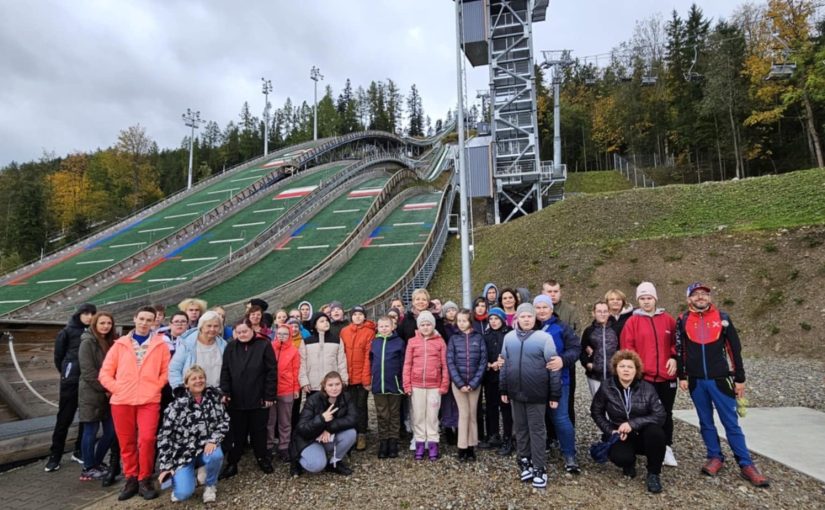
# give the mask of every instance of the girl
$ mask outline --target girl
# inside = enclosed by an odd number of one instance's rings
[[[488,308],[486,299],[483,297],[479,297],[474,300],[473,307],[472,326],[475,331],[482,335],[484,335],[489,328],[488,319]]]
[[[376,415],[380,440],[378,454],[379,458],[398,458],[398,449],[400,422],[400,411],[403,398],[402,374],[404,365],[405,347],[403,340],[394,332],[392,320],[386,315],[377,320],[377,333],[371,344],[369,355],[369,362]]]
[[[171,498],[171,502],[184,501],[193,495],[197,482],[205,485],[203,496],[204,503],[214,502],[216,498],[216,486],[223,458],[223,454],[220,445],[229,428],[229,417],[220,401],[220,391],[206,384],[206,372],[199,365],[193,365],[187,369],[183,379],[183,385],[174,390],[175,399],[166,409],[158,436],[158,453],[159,479],[162,483],[167,477],[172,476],[173,488]]]
[[[510,330],[505,323],[506,317],[504,312],[501,308],[495,307],[490,310],[488,321],[490,326],[484,337],[487,355],[487,371],[484,378],[485,406],[486,429],[489,436],[487,444],[489,448],[500,447],[497,453],[502,456],[512,455],[514,439],[512,435],[512,416],[509,404],[501,403],[499,387],[499,372],[503,361],[501,354],[504,337]],[[503,423],[503,436],[499,436],[499,413]]]
[[[610,315],[608,304],[603,301],[599,301],[593,305],[592,313],[594,321],[584,331],[581,338],[581,364],[585,368],[591,397],[598,391],[600,384],[612,375],[610,360],[618,348],[619,341],[616,333],[609,323]]]
[[[299,381],[300,361],[300,353],[292,341],[292,332],[289,326],[284,324],[277,327],[275,340],[271,343],[276,358],[278,379],[276,396],[278,404],[270,408],[269,413],[267,446],[270,451],[274,448],[276,435],[276,423],[278,434],[278,443],[277,456],[286,463],[289,459],[288,449],[292,431],[292,422],[293,404],[295,400],[300,398],[300,385]]]
[[[328,315],[318,311],[311,317],[310,324],[312,335],[304,341],[300,350],[300,383],[304,391],[309,394],[319,391],[321,387],[321,382],[325,375],[336,370],[343,378],[344,385],[348,384],[347,363],[343,345],[338,337],[331,337],[329,333],[331,325]]]
[[[234,326],[235,341],[229,343],[224,352],[220,383],[220,388],[224,395],[223,402],[228,407],[232,428],[233,446],[228,456],[227,463],[220,476],[223,480],[237,474],[237,464],[242,455],[247,436],[249,436],[260,469],[266,474],[273,473],[273,468],[266,447],[266,429],[269,409],[275,401],[277,378],[275,357],[270,343],[257,336],[248,320],[243,319]]]
[[[98,380],[99,371],[107,354],[115,339],[113,316],[106,312],[99,312],[92,317],[88,329],[82,333],[78,356],[80,371],[78,399],[79,420],[83,425],[82,447],[83,469],[80,480],[96,480],[104,478],[107,474],[106,469],[102,467],[104,457],[115,439],[115,435],[108,397],[105,390]],[[113,464],[109,469],[119,471],[119,457],[112,456]],[[97,440],[97,431],[102,426],[103,432],[102,437]]]
[[[506,318],[506,325],[512,329],[515,320],[517,307],[520,303],[518,295],[512,288],[506,288],[501,290],[499,300],[499,307],[504,310]]]
[[[450,338],[447,353],[447,363],[452,384],[452,390],[459,409],[458,438],[458,457],[460,461],[472,461],[476,460],[474,448],[478,443],[477,408],[482,380],[487,362],[486,345],[483,338],[472,326],[470,310],[464,309],[457,314],[457,323],[460,333]]]
[[[418,327],[416,333],[408,342],[406,350],[402,381],[405,393],[411,396],[412,404],[412,416],[415,445],[415,460],[423,460],[426,442],[430,461],[436,461],[439,457],[438,410],[440,406],[441,395],[448,393],[449,377],[446,359],[446,346],[442,337],[435,329],[436,319],[430,312],[424,310],[419,312],[415,320]]]

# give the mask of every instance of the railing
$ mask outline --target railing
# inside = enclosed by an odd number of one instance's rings
[[[323,196],[330,200],[347,191],[343,184],[356,179],[360,182],[376,177],[382,172],[363,174],[363,169],[382,163],[395,163],[400,165],[400,161],[396,155],[376,155],[354,164],[319,185],[316,189],[290,208],[274,223],[229,258],[222,259],[206,273],[187,282],[177,284],[149,294],[145,294],[106,306],[115,314],[132,312],[135,307],[148,302],[171,302],[192,295],[196,295],[236,275],[268,255],[272,247],[282,241],[282,238],[290,234],[306,217],[314,215],[317,209],[329,201],[318,200]]]
[[[614,154],[614,168],[628,179],[632,183],[634,187],[656,187],[655,182],[647,176],[645,172],[639,168],[635,162],[631,162],[626,158],[618,154]],[[635,156],[631,157],[635,160]]]

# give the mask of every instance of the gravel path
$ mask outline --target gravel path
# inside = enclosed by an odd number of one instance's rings
[[[453,458],[455,450],[449,447],[445,457],[435,463],[413,461],[406,451],[399,459],[377,460],[374,441],[366,452],[353,452],[350,464],[356,474],[347,478],[331,474],[305,475],[297,479],[289,479],[287,465],[278,463],[274,475],[263,475],[255,467],[250,454],[244,456],[238,477],[218,485],[218,501],[210,506],[217,508],[340,508],[375,509],[392,508],[413,509],[533,508],[557,504],[565,508],[825,508],[825,484],[768,459],[755,455],[756,464],[773,482],[769,489],[755,489],[738,476],[738,470],[729,465],[715,480],[701,475],[699,470],[704,460],[704,449],[698,430],[676,420],[674,450],[679,462],[678,468],[664,468],[662,478],[665,491],[659,495],[648,495],[644,485],[644,459],[639,460],[640,476],[633,480],[624,479],[616,466],[594,464],[586,450],[597,437],[597,430],[589,416],[589,396],[581,370],[577,392],[577,438],[582,474],[575,477],[561,473],[561,460],[556,451],[550,454],[551,471],[547,491],[537,491],[518,482],[514,457],[503,459],[490,452],[479,452],[479,461],[474,464],[460,464]],[[754,407],[805,406],[825,411],[825,400],[821,396],[825,379],[825,363],[809,361],[750,359],[746,361],[750,405]],[[91,508],[170,508],[169,494],[165,491],[159,499],[148,502],[136,498],[118,505],[114,497],[105,499]],[[190,502],[177,504],[175,508],[201,508],[199,489]],[[690,399],[680,391],[676,408],[691,408]]]

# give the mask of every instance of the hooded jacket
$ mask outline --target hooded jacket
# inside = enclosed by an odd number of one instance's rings
[[[344,348],[347,363],[349,384],[354,385],[369,385],[371,380],[370,363],[370,352],[371,344],[376,332],[376,326],[373,321],[365,320],[362,324],[358,325],[351,323],[341,329],[339,336]]]
[[[563,367],[561,371],[561,381],[563,385],[569,385],[570,381],[569,370],[575,370],[575,364],[579,359],[581,352],[581,345],[579,339],[570,326],[563,322],[554,314],[547,320],[543,322],[540,329],[549,334],[553,339],[557,355],[561,357],[563,362]]]
[[[197,404],[191,393],[181,385],[173,390],[174,399],[165,410],[157,438],[158,465],[160,471],[176,470],[192,462],[200,456],[208,442],[220,445],[229,430],[230,422],[229,417],[220,401],[221,397],[220,392],[212,387],[206,387],[203,393],[201,402]]]
[[[727,314],[710,305],[707,310],[701,311],[690,310],[679,317],[676,332],[677,374],[680,379],[688,378],[718,379],[733,376],[734,382],[745,383],[745,374],[741,352],[741,343],[736,329]]]
[[[254,336],[249,342],[243,342],[236,340],[228,344],[224,352],[220,381],[220,388],[223,393],[230,398],[229,407],[236,410],[250,410],[264,407],[264,401],[275,401],[276,397],[277,377],[277,367],[274,354],[269,342]]]
[[[546,368],[546,364],[556,353],[555,344],[552,337],[544,331],[523,331],[518,327],[505,335],[501,354],[505,362],[499,373],[499,384],[500,394],[521,402],[545,404],[549,401],[558,401],[561,396],[561,371],[551,371]]]
[[[454,384],[460,388],[468,385],[473,391],[481,385],[486,367],[487,359],[486,344],[481,334],[472,330],[468,332],[461,332],[450,337],[447,352],[447,363],[451,380]]]
[[[650,382],[657,382],[674,381],[676,376],[668,375],[666,365],[669,359],[676,359],[675,341],[676,331],[676,324],[675,319],[661,308],[657,308],[652,317],[639,309],[635,310],[624,326],[620,339],[620,349],[627,349],[635,351],[641,358],[644,369],[643,378]]]
[[[163,334],[156,334],[145,342],[150,342],[139,368],[137,364],[137,358],[133,345],[132,332],[117,340],[109,350],[100,369],[98,379],[102,386],[111,393],[110,405],[129,405],[136,406],[152,403],[159,403],[161,398],[161,390],[166,385],[168,378],[168,368],[171,355],[166,345]]]
[[[406,347],[404,341],[394,332],[388,337],[377,336],[372,340],[369,356],[369,365],[371,374],[372,394],[403,394],[403,375]]]
[[[78,417],[80,422],[94,422],[106,420],[110,415],[109,399],[104,388],[98,380],[99,372],[105,356],[96,338],[91,331],[86,330],[82,335],[78,356],[78,361],[80,373],[78,391]]]
[[[81,342],[81,337],[87,326],[80,321],[80,313],[78,312],[71,316],[67,324],[58,334],[55,341],[54,356],[54,362],[55,366],[60,373],[60,381],[61,385],[79,385],[80,369],[78,361],[78,355]]]
[[[347,392],[343,391],[336,399],[335,405],[336,411],[333,418],[330,422],[325,422],[322,415],[330,406],[328,396],[320,391],[307,397],[299,417],[297,427],[294,429],[290,446],[290,455],[293,460],[297,460],[304,449],[314,443],[317,437],[324,431],[334,434],[346,430],[355,428],[358,417],[358,412],[354,401]]]
[[[438,389],[440,394],[445,395],[449,388],[450,380],[446,357],[447,346],[438,331],[434,331],[432,336],[425,338],[418,332],[407,343],[402,380],[405,392],[410,392],[415,388]]]
[[[498,305],[499,294],[498,287],[494,283],[490,282],[484,285],[483,290],[481,296],[487,299],[488,309]],[[487,296],[488,292],[491,288],[496,290],[496,296],[494,300],[490,301]]]
[[[331,371],[336,371],[341,375],[344,385],[348,384],[348,375],[347,360],[344,348],[338,337],[329,338],[327,334],[315,331],[310,337],[305,340],[300,349],[300,374],[299,379],[302,387],[309,385],[312,391],[320,391],[320,384],[324,376]]]
[[[602,381],[606,380],[612,375],[611,360],[612,356],[617,352],[619,345],[619,340],[615,331],[608,322],[603,325],[598,323],[594,320],[584,331],[581,338],[581,353],[580,360],[583,367],[585,368],[587,377],[595,380]],[[587,346],[592,349],[592,354],[588,355],[586,351]],[[589,363],[593,364],[592,370],[586,369]]]
[[[603,433],[609,435],[623,423],[628,422],[635,433],[649,424],[664,425],[666,414],[654,387],[646,381],[635,379],[626,390],[614,375],[605,380],[596,393],[591,404],[591,415],[596,424]]]
[[[171,359],[169,367],[169,384],[173,388],[183,385],[183,378],[186,370],[197,362],[197,346],[198,330],[194,329],[187,332],[181,336],[174,354]],[[218,336],[216,342],[221,353],[224,353],[227,343],[222,337]],[[213,382],[217,384],[218,380]]]
[[[611,314],[608,320],[608,324],[613,328],[619,338],[627,321],[632,315],[634,311],[633,306],[628,303],[623,307],[618,316],[614,316]]]
[[[312,304],[308,301],[302,301],[297,305],[299,310],[304,304],[308,305],[309,309],[309,315],[311,319],[314,314],[314,310]],[[312,328],[310,326],[310,320],[301,320],[301,324],[305,331],[310,332]],[[303,338],[307,338],[306,336]]]
[[[291,396],[300,391],[300,353],[298,348],[296,348],[292,340],[287,340],[285,343],[274,339],[271,343],[277,364],[277,397]]]

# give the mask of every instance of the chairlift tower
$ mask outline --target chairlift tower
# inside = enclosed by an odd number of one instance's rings
[[[561,139],[560,120],[561,116],[560,109],[560,89],[562,81],[562,70],[566,67],[571,66],[574,62],[571,56],[570,50],[555,50],[553,51],[543,51],[544,63],[540,66],[543,68],[549,68],[551,71],[551,83],[553,88],[554,108],[554,129],[553,164],[553,172],[562,172]]]
[[[545,20],[549,0],[462,0],[462,36],[465,55],[473,66],[489,65],[492,175],[494,184],[493,199],[495,222],[500,223],[542,209],[543,201],[542,188],[553,181],[563,180],[563,176],[554,176],[552,164],[540,162],[532,33],[532,23]]]

